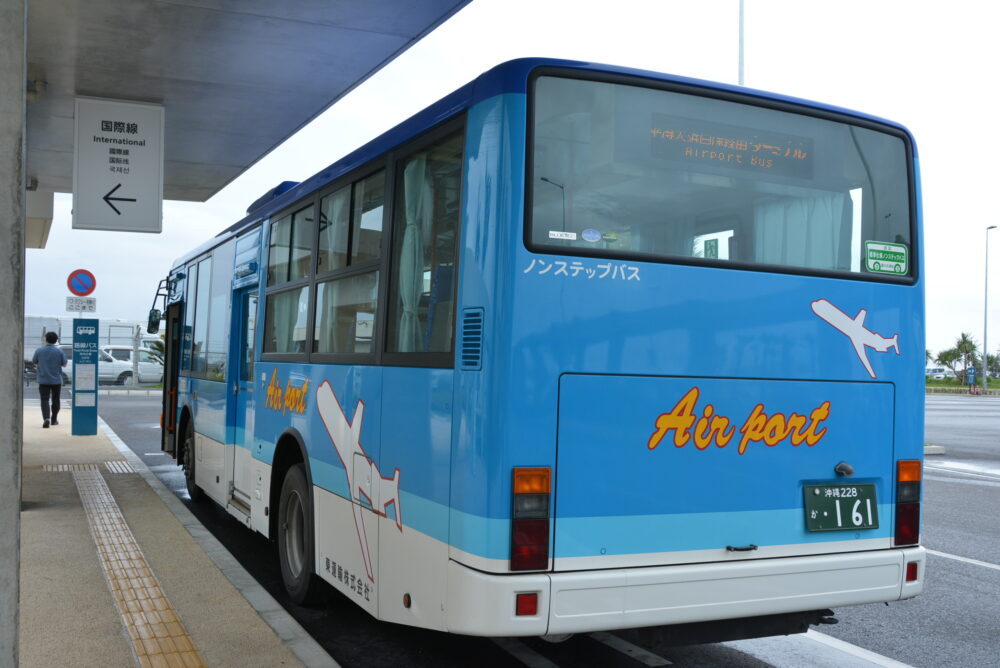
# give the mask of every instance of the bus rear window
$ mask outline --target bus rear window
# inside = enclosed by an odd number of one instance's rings
[[[541,76],[534,82],[528,240],[533,251],[687,262],[731,262],[739,265],[894,276],[913,276],[908,152],[902,136],[836,121],[696,95],[611,83]]]

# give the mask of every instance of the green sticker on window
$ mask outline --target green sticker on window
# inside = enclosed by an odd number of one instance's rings
[[[709,239],[704,242],[704,258],[718,259],[718,250],[719,244],[718,239]]]
[[[871,241],[865,241],[865,265],[867,270],[871,272],[894,275],[908,275],[908,251],[906,245],[900,244]]]

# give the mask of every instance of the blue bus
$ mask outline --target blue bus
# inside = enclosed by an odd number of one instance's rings
[[[917,150],[901,125],[838,108],[727,85],[590,63],[527,58],[502,64],[301,183],[284,182],[252,204],[243,218],[175,263],[163,285],[166,352],[162,444],[184,469],[192,499],[206,497],[277,544],[283,581],[292,600],[306,604],[326,582],[377,619],[463,635],[559,637],[578,632],[683,625],[689,639],[801,632],[840,606],[909,599],[923,588],[925,552],[920,543],[924,376],[924,297]]]

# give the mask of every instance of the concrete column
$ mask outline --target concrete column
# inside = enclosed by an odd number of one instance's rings
[[[25,185],[26,181],[26,113],[25,109],[27,0],[0,0],[0,287],[0,430],[0,666],[18,666],[20,535],[21,472],[22,460],[22,405],[23,361]]]

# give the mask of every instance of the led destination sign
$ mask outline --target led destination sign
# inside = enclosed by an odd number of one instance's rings
[[[702,163],[744,171],[757,171],[797,178],[813,178],[813,140],[809,138],[724,124],[652,113],[650,133],[652,155],[656,158],[685,163]]]

